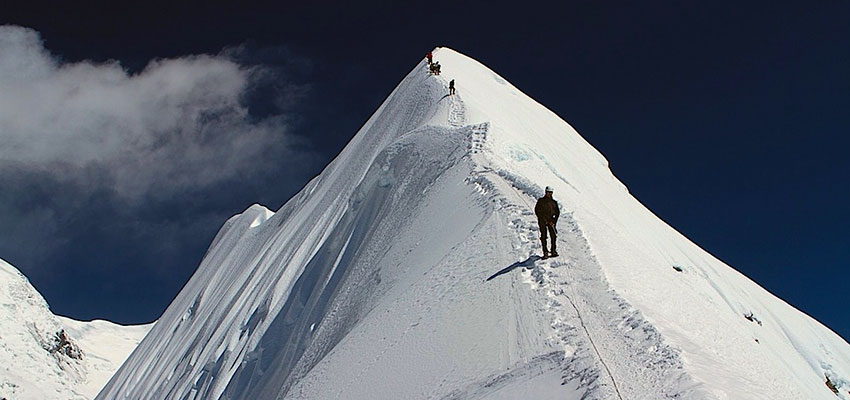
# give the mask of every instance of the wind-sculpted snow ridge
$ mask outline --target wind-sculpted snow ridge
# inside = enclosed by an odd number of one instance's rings
[[[683,369],[678,352],[665,343],[656,329],[644,320],[641,315],[610,289],[571,212],[560,217],[558,241],[561,257],[544,261],[533,255],[526,260],[497,273],[487,280],[494,279],[513,268],[522,267],[529,270],[524,281],[540,294],[542,309],[549,315],[553,332],[552,340],[563,346],[563,361],[559,366],[565,382],[580,382],[585,386],[581,398],[615,398],[622,399],[643,398],[649,394],[658,399],[693,398],[712,398],[693,386]],[[510,230],[519,234],[512,240],[512,247],[531,254],[539,248],[539,231],[532,211],[534,194],[542,195],[542,188],[509,173],[485,169],[476,174],[475,181],[480,182],[482,178],[490,183],[492,199],[499,204]],[[457,398],[478,397],[466,394]]]
[[[423,61],[412,70],[333,162],[275,214],[257,204],[225,223],[199,268],[144,341],[101,393],[98,399],[501,399],[524,398],[596,399],[835,399],[825,382],[828,376],[842,398],[849,398],[850,345],[828,329],[778,299],[686,239],[637,202],[607,168],[607,161],[564,121],[476,61],[444,47],[433,52],[444,74],[431,77]],[[545,185],[553,186],[563,211],[559,227],[559,259],[539,260],[538,230],[532,208]],[[447,96],[447,80],[456,79],[457,95]]]
[[[152,325],[124,326],[101,320],[86,322],[78,321],[52,314],[46,301],[17,269],[0,259],[0,399],[17,400],[81,400],[93,398],[149,330]]]

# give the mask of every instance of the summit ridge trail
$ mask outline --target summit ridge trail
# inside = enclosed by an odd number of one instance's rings
[[[538,306],[549,315],[553,335],[548,340],[556,342],[563,348],[562,379],[564,383],[579,379],[588,383],[586,399],[633,399],[647,393],[663,393],[663,399],[677,399],[686,394],[673,389],[691,385],[679,385],[690,379],[684,370],[678,352],[665,343],[660,333],[610,287],[577,222],[569,210],[563,210],[558,226],[558,246],[561,257],[535,261],[530,268],[521,268],[522,280],[537,294]],[[513,232],[511,247],[517,258],[526,258],[540,251],[538,226],[533,211],[534,193],[543,194],[540,187],[504,171],[493,169],[488,159],[495,155],[487,151],[486,141],[490,123],[484,122],[469,126],[471,157],[475,165],[469,180],[482,188],[497,205],[497,211],[505,221],[504,225]],[[452,108],[465,109],[461,100],[456,98]],[[687,398],[703,398],[704,393],[687,393]]]

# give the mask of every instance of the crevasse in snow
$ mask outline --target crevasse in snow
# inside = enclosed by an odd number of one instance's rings
[[[99,395],[99,399],[449,398],[669,399],[835,399],[825,382],[827,375],[846,399],[850,374],[850,346],[832,331],[775,297],[685,238],[642,206],[610,172],[605,159],[564,121],[477,61],[443,47],[433,53],[444,74],[431,77],[423,60],[409,73],[333,162],[274,214],[258,204],[225,222],[197,271],[146,338]],[[539,248],[533,203],[544,185],[553,186],[563,211],[559,226],[559,258],[542,261],[533,257]],[[447,96],[447,81],[456,79],[457,95]]]

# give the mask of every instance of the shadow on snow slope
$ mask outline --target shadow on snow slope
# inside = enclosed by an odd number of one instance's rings
[[[542,258],[537,255],[533,255],[524,260],[516,262],[506,267],[487,278],[486,280],[489,281],[501,275],[508,273],[513,270],[520,267],[527,268],[532,268],[536,262]]]

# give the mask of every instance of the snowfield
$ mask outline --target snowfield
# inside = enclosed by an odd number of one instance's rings
[[[143,341],[101,392],[97,399],[696,399],[850,399],[850,345],[827,328],[771,294],[686,239],[640,204],[611,173],[604,158],[563,120],[481,64],[448,48],[433,52],[444,74],[431,77],[424,62],[417,64],[333,162],[274,214],[258,204],[227,221],[210,247],[199,269]],[[560,257],[543,261],[536,257],[540,248],[533,204],[545,185],[553,186],[562,210],[558,239]],[[456,79],[457,95],[447,96],[448,80]],[[826,387],[827,376],[839,394]]]
[[[0,259],[0,399],[15,400],[70,400],[93,399],[153,325],[124,326],[101,320],[82,322],[52,314],[45,300],[18,270]]]

